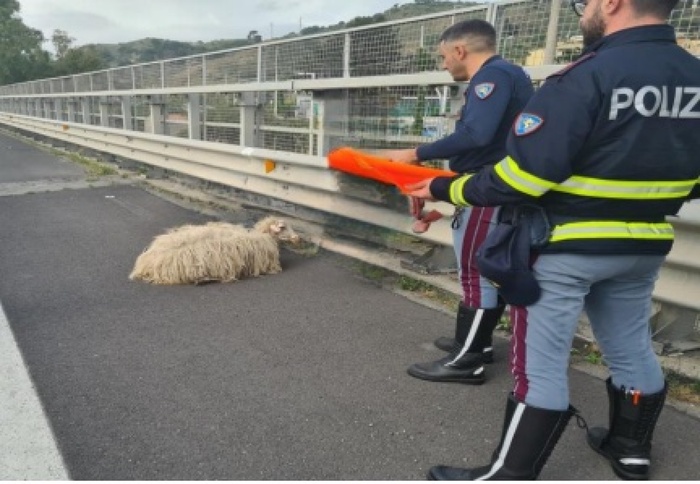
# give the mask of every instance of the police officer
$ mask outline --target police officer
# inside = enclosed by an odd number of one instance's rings
[[[428,472],[431,479],[536,479],[574,410],[569,404],[567,370],[570,348],[581,311],[585,309],[611,375],[606,384],[610,408],[609,427],[588,430],[588,445],[609,460],[618,477],[644,480],[649,474],[652,433],[664,403],[667,385],[652,348],[649,327],[652,293],[659,269],[673,243],[673,228],[665,218],[676,213],[688,197],[696,196],[700,165],[700,61],[676,44],[674,30],[666,22],[678,0],[576,0],[585,47],[581,59],[546,80],[516,121],[507,146],[508,156],[501,162],[474,175],[429,180],[414,185],[411,196],[449,201],[459,206],[486,206],[535,202],[544,208],[553,223],[549,244],[540,251],[531,269],[541,288],[540,300],[527,307],[515,307],[512,314],[514,333],[512,339],[514,390],[507,401],[502,439],[490,465],[471,470],[437,465]]]
[[[449,169],[458,173],[474,173],[482,167],[495,164],[505,156],[505,142],[513,122],[533,93],[532,82],[523,69],[508,62],[496,54],[496,33],[492,25],[482,20],[467,20],[455,24],[444,31],[439,40],[438,52],[443,66],[457,82],[470,81],[460,117],[452,134],[434,142],[411,149],[391,151],[384,154],[395,162],[418,163],[428,160],[449,159]],[[407,371],[412,376],[429,381],[479,384],[485,381],[483,364],[492,362],[492,334],[503,313],[504,306],[493,286],[479,275],[473,255],[495,223],[497,209],[492,207],[469,207],[456,211],[453,220],[453,238],[463,298],[458,309],[454,339],[443,337],[434,341],[437,347],[450,353],[437,361],[411,365]]]

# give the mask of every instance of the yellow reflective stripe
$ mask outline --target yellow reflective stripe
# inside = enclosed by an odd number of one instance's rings
[[[450,184],[449,193],[451,203],[457,206],[469,206],[469,204],[464,197],[464,187],[469,178],[473,175],[469,174],[456,179]]]
[[[674,236],[673,226],[669,223],[622,222],[620,221],[589,221],[585,222],[575,222],[554,226],[549,242],[555,242],[567,240],[586,239],[634,239],[657,240],[673,240]]]
[[[509,156],[495,166],[495,172],[506,184],[518,191],[534,197],[538,197],[554,187],[556,184],[535,176],[521,169],[516,161]]]
[[[601,198],[626,199],[664,199],[683,198],[691,191],[697,180],[663,181],[630,181],[605,179],[577,176],[573,176],[553,188],[551,190],[582,196]]]

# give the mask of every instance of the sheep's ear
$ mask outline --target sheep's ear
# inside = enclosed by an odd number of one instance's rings
[[[274,222],[270,227],[270,231],[273,233],[278,233],[282,231],[283,225],[278,222]]]

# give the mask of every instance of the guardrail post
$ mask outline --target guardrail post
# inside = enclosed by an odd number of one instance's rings
[[[257,132],[256,117],[258,109],[257,97],[257,93],[253,92],[244,92],[241,96],[242,101],[239,105],[241,110],[240,114],[240,142],[241,146],[250,147],[257,147]]]
[[[314,94],[313,103],[313,111],[312,115],[313,123],[311,133],[317,136],[316,156],[325,156],[332,150],[345,144],[347,138],[349,134],[347,119],[348,119],[350,110],[349,105],[349,99],[346,93],[341,90],[330,90],[326,91],[319,91]]]
[[[92,123],[90,107],[90,99],[86,97],[81,97],[79,103],[80,101],[82,116],[82,123],[84,124],[91,125]]]
[[[76,104],[74,99],[69,99],[67,102],[67,121],[72,122],[76,122]]]
[[[123,122],[123,129],[131,131],[133,128],[133,122],[132,109],[131,96],[125,95],[121,97],[121,106]]]
[[[196,93],[192,93],[188,95],[187,109],[188,113],[188,131],[190,139],[202,140],[201,105],[201,95]]]
[[[159,96],[151,96],[149,100],[149,115],[145,121],[145,126],[146,132],[149,132],[153,134],[164,134],[164,104],[162,98]]]
[[[42,118],[49,119],[51,119],[51,101],[47,99],[43,99],[41,104],[42,108]]]
[[[54,101],[55,111],[55,119],[58,120],[64,120],[63,117],[63,100],[62,98],[58,98]]]
[[[110,125],[109,121],[110,109],[110,104],[108,98],[101,98],[99,103],[100,117],[100,125],[104,127],[109,127]]]

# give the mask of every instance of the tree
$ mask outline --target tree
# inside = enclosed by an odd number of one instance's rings
[[[59,29],[55,29],[52,36],[51,40],[54,46],[55,51],[57,59],[62,59],[71,48],[75,39],[69,36],[67,32]]]
[[[100,70],[106,67],[102,58],[94,47],[88,46],[89,47],[74,48],[68,49],[61,58],[56,61],[54,67],[56,76],[60,76]]]
[[[9,84],[49,76],[51,71],[50,58],[49,54],[41,48],[44,38],[40,31],[27,27],[19,17],[19,4],[17,0],[0,0],[0,85]]]

